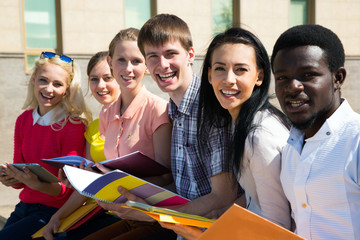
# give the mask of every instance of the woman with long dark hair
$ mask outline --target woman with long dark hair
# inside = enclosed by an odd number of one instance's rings
[[[198,120],[199,124],[198,131],[200,144],[205,140],[210,128],[227,128],[232,134],[230,163],[234,166],[234,172],[245,193],[236,201],[250,210],[269,220],[290,230],[290,212],[288,202],[281,187],[280,178],[281,151],[288,137],[288,125],[285,117],[282,113],[269,103],[268,93],[270,82],[270,65],[268,55],[264,47],[257,37],[248,31],[238,28],[231,28],[215,37],[209,47],[204,62],[201,83]],[[174,229],[178,234],[191,239],[200,234],[196,229],[180,225],[163,224],[163,226]],[[227,209],[221,209],[211,215],[222,213]]]

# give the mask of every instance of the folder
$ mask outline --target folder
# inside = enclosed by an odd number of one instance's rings
[[[156,176],[171,172],[171,170],[165,167],[154,160],[145,155],[141,151],[137,151],[132,153],[116,158],[99,162],[104,166],[111,169],[119,169],[123,171],[138,177],[145,177]],[[65,165],[74,166],[72,165],[80,166],[81,161],[84,161],[84,166],[94,162],[80,156],[65,156],[61,157],[49,159],[42,159],[40,160],[52,166],[57,168],[61,168]],[[95,170],[98,170],[95,164],[91,167]]]
[[[65,231],[74,229],[84,223],[104,210],[104,209],[99,206],[96,202],[91,202],[93,203],[87,203],[83,205],[76,210],[67,217],[62,220],[58,230],[58,233],[65,232]],[[36,238],[43,237],[42,233],[44,229],[47,226],[44,226],[44,227],[40,229],[35,233],[32,236],[32,238]]]
[[[236,204],[235,204],[230,208],[208,229],[204,232],[198,240],[217,240],[221,239],[232,240],[253,240],[257,239],[266,240],[304,240],[304,239],[290,231],[244,208],[243,208]]]
[[[184,213],[169,209],[166,208],[156,207],[141,203],[132,201],[127,201],[124,207],[129,208],[143,212],[158,221],[164,222],[184,224],[185,225],[207,228],[209,228],[216,220],[195,215],[189,214]]]

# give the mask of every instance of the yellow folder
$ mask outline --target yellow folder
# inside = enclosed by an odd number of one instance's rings
[[[173,223],[177,223],[187,225],[206,228],[209,228],[215,221],[214,219],[210,219],[203,217],[184,213],[169,209],[151,206],[146,204],[131,201],[127,201],[125,207],[137,210],[145,213],[149,216],[153,218],[158,221]]]
[[[204,232],[198,240],[217,240],[221,239],[232,240],[252,240],[256,239],[267,240],[304,240],[304,239],[290,231],[268,220],[263,218],[258,215],[251,212],[246,209],[234,204],[231,208],[226,211],[211,227]]]
[[[96,202],[91,202],[93,203],[87,203],[83,205],[76,210],[67,217],[63,219],[59,227],[58,232],[58,233],[66,231],[74,225],[99,206]],[[33,240],[35,238],[43,237],[42,233],[44,229],[47,226],[44,226],[44,227],[40,229],[35,233],[32,236]]]

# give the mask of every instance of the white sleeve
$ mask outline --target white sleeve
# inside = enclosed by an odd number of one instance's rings
[[[267,124],[262,123],[260,127],[255,130],[253,137],[248,139],[250,148],[252,148],[252,153],[249,158],[250,168],[255,184],[262,216],[267,219],[284,227],[290,229],[291,222],[289,204],[282,188],[280,180],[281,160],[281,152],[283,147],[286,143],[288,136],[288,132],[285,127],[282,126],[280,122],[272,117],[266,119]]]

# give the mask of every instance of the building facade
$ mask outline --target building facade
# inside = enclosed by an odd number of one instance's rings
[[[71,56],[81,68],[84,94],[87,92],[86,64],[89,58],[98,51],[107,50],[109,42],[119,30],[128,27],[139,27],[150,17],[160,13],[169,13],[177,15],[188,23],[192,34],[196,56],[194,71],[200,74],[203,56],[210,41],[214,35],[230,26],[240,26],[249,30],[257,35],[263,42],[270,55],[273,45],[280,34],[291,26],[307,23],[319,24],[331,29],[337,34],[343,42],[346,54],[346,67],[348,74],[342,90],[342,95],[347,98],[354,109],[360,113],[360,44],[360,0],[180,0],[75,0],[1,0],[0,5],[0,84],[0,126],[2,133],[0,137],[0,153],[2,157],[1,162],[12,161],[13,147],[13,134],[16,117],[23,111],[21,108],[26,96],[26,85],[29,79],[32,65],[43,49]],[[167,99],[167,94],[162,93],[147,75],[144,82],[148,89]],[[98,114],[100,107],[93,99],[88,98],[89,104],[94,113],[95,118]],[[275,92],[272,87],[271,93]]]

